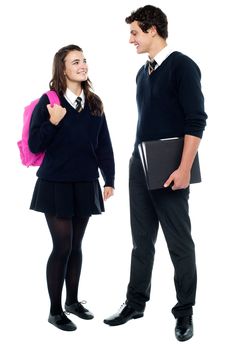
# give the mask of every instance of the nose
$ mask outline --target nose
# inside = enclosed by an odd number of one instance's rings
[[[87,62],[82,62],[79,67],[79,69],[82,69],[87,70],[88,68]]]
[[[134,43],[134,39],[132,35],[131,35],[129,39],[129,43]]]

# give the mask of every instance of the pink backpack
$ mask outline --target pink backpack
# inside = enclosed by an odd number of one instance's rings
[[[39,153],[35,154],[30,151],[28,144],[29,132],[30,122],[32,114],[33,111],[39,100],[40,99],[37,99],[33,101],[27,106],[26,106],[24,110],[23,121],[22,140],[18,141],[17,144],[19,148],[21,161],[23,165],[28,166],[26,167],[33,166],[40,166],[42,163],[44,157],[44,153]],[[47,91],[46,93],[49,99],[51,105],[55,104],[60,105],[60,101],[55,91]]]

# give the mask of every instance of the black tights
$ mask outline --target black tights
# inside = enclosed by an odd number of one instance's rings
[[[61,302],[63,285],[65,280],[66,286],[66,304],[69,305],[78,301],[78,288],[82,263],[82,251],[81,249],[82,241],[89,218],[90,217],[75,217],[71,219],[64,219],[58,218],[49,214],[45,214],[48,226],[52,237],[53,245],[53,249],[47,264],[47,282],[51,305],[50,311],[52,315],[60,314],[62,311],[62,307]]]

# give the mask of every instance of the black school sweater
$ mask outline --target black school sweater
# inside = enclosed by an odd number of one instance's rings
[[[37,171],[37,176],[45,180],[59,182],[68,182],[91,181],[95,180],[99,177],[99,173],[98,169],[100,169],[105,182],[105,186],[109,186],[114,187],[114,157],[105,115],[99,116],[92,116],[87,101],[83,110],[79,113],[71,106],[63,96],[59,96],[61,105],[66,108],[67,112],[65,116],[57,126],[53,125],[49,120],[49,115],[46,105],[50,103],[47,95],[43,95],[40,99],[33,112],[30,125],[29,136],[29,148],[34,153],[45,152],[45,156],[42,164]]]
[[[204,110],[204,98],[201,89],[201,75],[200,70],[196,63],[188,57],[177,51],[170,54],[156,70],[150,76],[145,65],[139,71],[136,78],[137,88],[138,123],[137,126],[136,139],[133,154],[138,157],[138,144],[144,141],[154,140],[163,138],[178,137],[186,135],[192,135],[201,138],[206,124],[207,115]]]

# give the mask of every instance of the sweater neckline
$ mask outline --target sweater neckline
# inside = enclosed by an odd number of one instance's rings
[[[85,111],[86,113],[87,107],[87,101],[85,102],[84,107],[80,112],[77,112],[75,108],[72,106],[71,105],[62,94],[61,98],[63,103],[67,110],[71,111],[72,113],[75,112],[79,115],[82,115]]]
[[[178,55],[182,54],[178,51],[173,51],[170,55],[166,57],[166,58],[162,63],[162,64],[158,66],[154,72],[150,75],[148,75],[148,77],[152,77],[154,75],[153,73],[157,71],[162,69],[167,63],[168,61],[169,63],[170,58],[171,60],[173,56],[178,54]],[[146,73],[147,69],[146,65],[145,64],[144,67],[145,68],[144,70]]]

